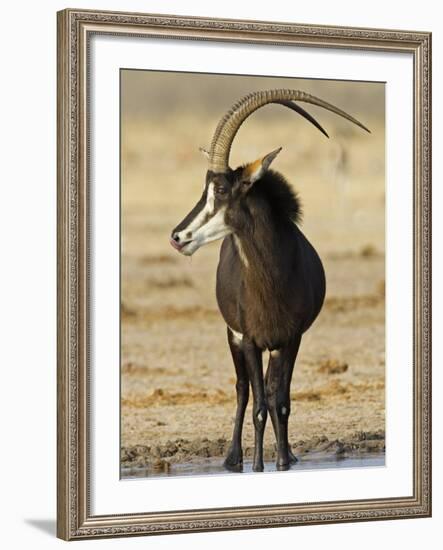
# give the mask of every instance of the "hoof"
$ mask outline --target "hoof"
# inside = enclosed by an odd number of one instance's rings
[[[276,466],[277,471],[285,471],[289,470],[291,466],[291,462],[285,463],[278,463],[277,461]]]
[[[263,472],[264,470],[264,465],[262,461],[261,463],[253,464],[253,468],[252,468],[254,472]]]
[[[243,462],[232,463],[227,459],[226,459],[223,464],[224,468],[229,471],[233,472],[240,473],[243,471]]]
[[[243,462],[242,453],[234,452],[230,451],[228,454],[224,462],[223,467],[229,471],[236,472],[243,472]]]
[[[292,450],[289,450],[289,460],[290,464],[294,464],[298,462],[298,461],[297,457],[293,454]]]

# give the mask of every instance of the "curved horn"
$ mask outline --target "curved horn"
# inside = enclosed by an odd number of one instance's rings
[[[323,127],[319,124],[317,120],[305,110],[293,101],[285,100],[279,100],[272,103],[280,104],[289,108],[293,110],[302,116],[312,124],[323,134],[328,138],[330,137]]]
[[[209,169],[215,172],[223,173],[227,171],[229,167],[229,157],[230,151],[234,138],[243,122],[256,110],[270,103],[279,103],[292,108],[322,130],[319,124],[315,124],[313,117],[300,108],[298,109],[293,107],[293,101],[300,101],[319,106],[332,112],[350,121],[368,132],[371,132],[365,126],[353,117],[335,106],[307,93],[298,90],[280,89],[271,90],[251,93],[236,102],[220,121],[213,136],[210,150]]]

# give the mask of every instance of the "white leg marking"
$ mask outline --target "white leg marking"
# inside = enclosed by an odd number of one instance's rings
[[[284,405],[281,410],[282,415],[286,416],[285,415],[287,414],[287,409]]]
[[[258,420],[261,422],[263,422],[263,415],[261,411],[260,411],[257,416]]]
[[[247,258],[245,254],[239,238],[235,235],[234,236],[234,242],[235,244],[240,258],[245,267],[249,267],[249,263]]]
[[[270,355],[273,357],[279,357],[280,353],[280,350],[276,349],[277,350],[272,350],[270,351]]]
[[[235,331],[229,327],[230,332],[231,331],[233,343],[238,346],[240,346],[242,343],[243,338],[243,334],[239,333],[240,332]]]

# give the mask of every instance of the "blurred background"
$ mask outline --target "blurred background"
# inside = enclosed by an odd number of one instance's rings
[[[168,472],[178,462],[222,455],[230,439],[235,409],[235,376],[225,336],[225,327],[215,301],[215,278],[220,242],[210,243],[191,258],[181,257],[168,243],[170,231],[196,203],[203,189],[207,164],[198,147],[209,147],[217,122],[235,101],[251,91],[275,88],[301,89],[328,101],[357,118],[371,130],[371,134],[319,107],[302,104],[329,133],[329,140],[303,118],[283,106],[269,105],[254,113],[241,128],[233,145],[230,161],[233,168],[283,146],[272,168],[282,172],[300,195],[304,211],[302,229],[323,259],[327,278],[327,297],[322,313],[303,340],[292,384],[293,413],[290,422],[290,441],[302,453],[314,452],[319,445],[336,452],[343,447],[347,453],[371,449],[381,453],[384,447],[384,342],[385,92],[383,83],[293,79],[123,70],[121,78],[122,359],[122,467],[148,466],[152,475],[161,470]],[[253,439],[249,411],[246,416],[245,437],[246,454],[250,451]],[[266,453],[272,458],[274,440],[269,426],[266,437]]]

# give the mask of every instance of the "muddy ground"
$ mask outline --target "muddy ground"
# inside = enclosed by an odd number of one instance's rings
[[[172,463],[224,455],[230,440],[236,406],[234,370],[226,340],[226,329],[215,302],[215,275],[220,243],[213,243],[199,250],[191,259],[182,257],[167,244],[170,231],[196,202],[204,185],[205,161],[196,148],[207,143],[216,122],[211,111],[198,117],[189,112],[161,117],[145,111],[136,115],[128,108],[122,124],[122,252],[121,467],[146,466],[166,472]],[[383,122],[378,111],[369,111],[363,121],[372,127],[370,137],[325,114],[320,118],[330,132],[332,140],[321,142],[322,136],[296,119],[295,134],[303,129],[303,140],[294,141],[294,128],[287,115],[261,118],[259,113],[240,131],[232,162],[244,162],[280,145],[285,148],[275,166],[292,181],[302,197],[304,216],[302,229],[322,256],[327,278],[327,296],[321,315],[303,338],[293,378],[289,440],[296,454],[318,451],[340,455],[384,451],[385,415],[384,156]],[[244,444],[246,458],[252,454],[253,438],[250,401],[245,421]],[[274,441],[270,422],[265,434],[265,458],[274,458]],[[213,111],[222,114],[226,101],[222,98]],[[328,97],[328,88],[314,90],[321,97]],[[127,90],[142,83],[128,78]],[[265,123],[268,132],[260,131]]]

